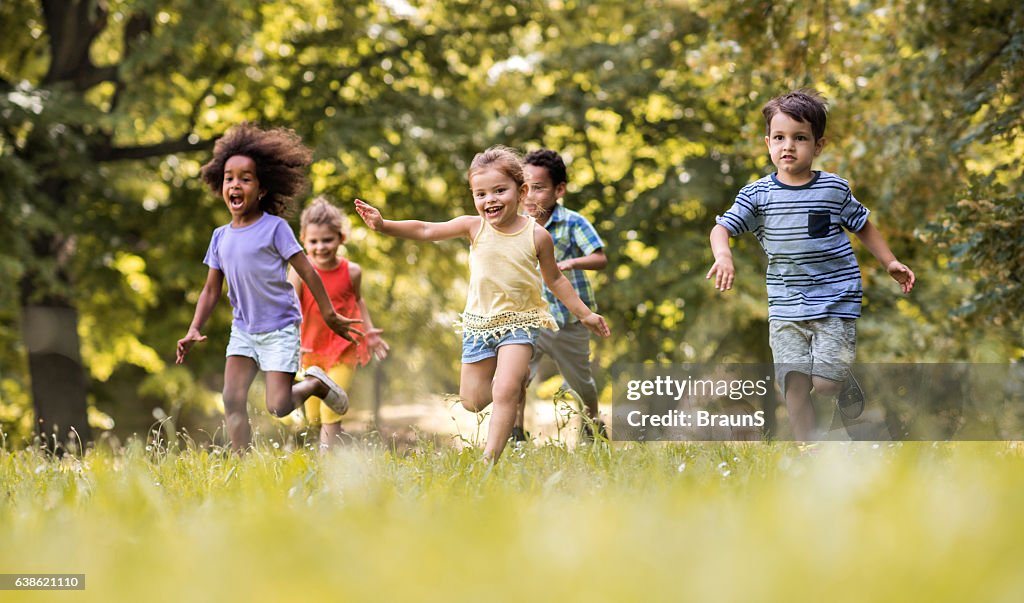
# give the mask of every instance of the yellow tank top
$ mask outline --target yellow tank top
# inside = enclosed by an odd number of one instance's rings
[[[463,332],[479,337],[498,336],[518,328],[530,327],[557,330],[557,326],[542,295],[542,279],[539,267],[534,237],[535,221],[530,217],[525,227],[515,233],[507,234],[494,229],[485,219],[471,246],[469,258],[470,278],[467,300],[461,323]]]

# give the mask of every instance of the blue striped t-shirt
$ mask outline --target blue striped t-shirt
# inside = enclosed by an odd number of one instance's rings
[[[842,229],[858,233],[867,222],[869,211],[854,198],[847,181],[831,173],[817,170],[809,183],[796,187],[783,184],[772,174],[744,187],[739,191],[733,206],[715,220],[734,236],[747,232],[754,233],[768,257],[766,277],[770,319],[796,321],[828,317],[859,318],[861,310],[862,290],[860,270],[848,236]]]

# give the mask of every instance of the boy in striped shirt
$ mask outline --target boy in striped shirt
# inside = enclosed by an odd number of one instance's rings
[[[847,400],[863,396],[848,370],[856,351],[856,318],[860,317],[862,292],[860,270],[845,229],[854,233],[900,285],[904,294],[914,287],[915,273],[895,258],[879,231],[868,221],[869,211],[854,198],[846,180],[828,172],[812,170],[813,158],[819,155],[825,143],[826,104],[815,90],[800,90],[772,99],[762,108],[768,131],[764,139],[777,172],[741,188],[732,207],[717,219],[710,238],[715,261],[706,278],[714,277],[716,290],[731,290],[735,273],[728,237],[752,231],[768,256],[767,281],[770,339],[778,383],[784,394],[795,438],[804,441],[816,439],[814,410],[810,393]]]

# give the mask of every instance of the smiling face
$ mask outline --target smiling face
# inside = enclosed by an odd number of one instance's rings
[[[778,178],[782,183],[793,186],[805,185],[812,177],[811,168],[814,157],[819,155],[825,142],[825,138],[814,139],[811,123],[799,121],[780,111],[772,117],[768,135],[765,140],[769,150],[771,159],[778,171]]]
[[[232,216],[232,225],[236,227],[246,226],[256,221],[264,213],[260,207],[260,199],[264,191],[260,187],[259,181],[256,175],[256,164],[251,158],[241,155],[236,155],[231,157],[225,162],[222,189],[222,196]]]
[[[470,178],[470,184],[475,206],[479,214],[494,227],[499,230],[514,228],[519,217],[518,212],[520,202],[526,195],[528,188],[526,182],[518,187],[512,178],[500,170],[491,168],[485,168],[473,174]]]
[[[542,224],[551,213],[559,198],[565,195],[565,182],[553,185],[548,167],[526,164],[524,170],[529,190],[528,195],[524,203],[524,208],[528,214]]]
[[[338,251],[343,242],[343,238],[340,233],[328,224],[307,224],[303,230],[302,237],[302,242],[307,255],[315,266],[322,270],[330,270],[339,266]]]

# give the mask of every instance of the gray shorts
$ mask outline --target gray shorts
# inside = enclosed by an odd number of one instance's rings
[[[786,376],[792,371],[840,382],[845,381],[850,366],[854,361],[856,349],[856,319],[827,317],[819,319],[800,321],[769,320],[769,342],[773,353],[776,376],[779,388],[785,394]]]
[[[559,371],[569,388],[576,392],[584,404],[591,406],[597,405],[598,394],[590,363],[590,332],[581,322],[572,322],[561,328],[556,332],[546,329],[541,329],[535,341],[530,376],[532,380],[536,375],[538,364],[545,354],[550,356],[555,362]]]

